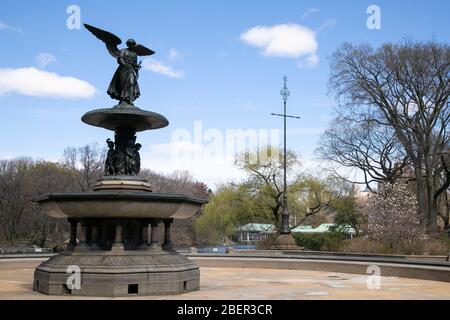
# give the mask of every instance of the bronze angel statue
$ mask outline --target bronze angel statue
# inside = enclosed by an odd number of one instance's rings
[[[138,83],[139,70],[142,64],[137,62],[137,56],[146,56],[154,54],[155,52],[137,43],[132,38],[126,41],[127,48],[119,49],[116,47],[122,43],[121,39],[111,33],[92,26],[87,24],[83,24],[87,29],[99,39],[105,43],[107,49],[112,56],[117,59],[119,65],[109,85],[107,92],[109,96],[113,99],[119,100],[119,104],[125,103],[131,105],[140,95],[140,91]]]

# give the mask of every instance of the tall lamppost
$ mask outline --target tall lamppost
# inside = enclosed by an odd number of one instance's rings
[[[281,215],[282,219],[281,234],[290,234],[291,232],[289,221],[289,213],[287,207],[287,154],[286,131],[286,122],[287,118],[291,118],[300,119],[300,117],[289,115],[286,114],[286,107],[287,101],[290,95],[290,93],[287,87],[287,78],[285,75],[283,78],[283,87],[280,92],[283,99],[284,109],[284,114],[271,113],[271,115],[283,117],[284,123],[284,154],[283,161],[284,177],[283,193],[282,213]]]

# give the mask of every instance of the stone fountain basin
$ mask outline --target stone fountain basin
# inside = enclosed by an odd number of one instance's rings
[[[33,200],[40,204],[44,212],[51,217],[60,218],[149,218],[155,217],[160,218],[167,218],[186,219],[194,216],[203,204],[207,203],[208,200],[176,194],[170,194],[142,192],[98,191],[94,192],[72,193],[55,193],[43,196]]]

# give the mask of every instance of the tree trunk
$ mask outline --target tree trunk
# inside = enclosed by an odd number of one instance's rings
[[[414,161],[415,172],[416,178],[416,189],[418,205],[419,214],[421,223],[425,228],[427,225],[428,210],[427,209],[428,205],[426,199],[426,187],[421,166],[421,163],[417,164],[417,161]]]
[[[431,235],[435,234],[437,231],[437,205],[436,201],[434,197],[434,188],[431,186],[427,186],[427,198],[428,202],[427,223],[427,233]]]
[[[427,190],[427,203],[428,201],[427,210],[427,230],[428,234],[432,235],[437,232],[437,219],[438,211],[437,198],[435,197],[436,189],[435,185],[434,176],[433,177],[434,172],[433,168],[434,168],[432,156],[431,158],[429,154],[429,150],[427,147],[427,151],[425,155],[425,167]],[[432,145],[427,138],[427,146]]]
[[[438,212],[442,219],[444,224],[444,230],[447,230],[450,226],[450,216],[449,209],[448,195],[447,191],[444,191],[440,198],[441,203],[438,202]],[[440,213],[441,211],[442,213],[442,214]],[[442,212],[441,210],[442,208]]]

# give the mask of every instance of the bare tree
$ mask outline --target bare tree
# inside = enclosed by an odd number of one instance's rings
[[[192,196],[196,196],[204,198],[208,198],[208,187],[204,183],[196,181],[192,175],[187,171],[175,171],[170,174],[162,174],[154,172],[148,169],[141,169],[140,175],[144,177],[148,180],[151,185],[151,187],[154,192],[171,193],[177,193]]]
[[[95,184],[102,176],[105,157],[105,150],[100,149],[97,143],[93,143],[79,148],[71,147],[65,149],[64,151],[62,164],[67,168],[71,170],[77,182],[80,191],[87,191],[92,189]]]
[[[345,113],[339,109],[337,114],[330,124],[330,128],[321,136],[320,146],[316,150],[320,158],[330,162],[330,167],[334,175],[339,176],[340,178],[352,183],[365,185],[370,191],[374,192],[374,183],[385,182],[394,183],[402,174],[404,170],[410,163],[409,159],[404,150],[393,129],[389,126],[381,125],[374,121],[367,121],[359,119],[349,110]],[[350,169],[357,168],[362,172],[364,177],[363,181],[346,178],[343,174],[339,172],[341,168]]]
[[[35,161],[28,171],[28,185],[30,194],[29,205],[29,213],[26,221],[27,227],[27,231],[26,236],[31,242],[40,246],[44,245],[50,235],[55,239],[63,241],[64,233],[68,231],[68,225],[65,219],[52,218],[42,212],[40,206],[31,200],[42,195],[54,192],[63,192],[76,191],[77,189],[71,172],[59,164],[45,161]],[[48,225],[54,225],[51,231]]]
[[[18,240],[25,240],[36,244],[43,245],[46,240],[48,232],[48,223],[50,219],[45,215],[41,213],[39,207],[32,201],[36,197],[48,193],[56,191],[66,191],[73,190],[73,179],[71,173],[58,165],[53,163],[41,161],[34,161],[28,158],[20,158],[9,160],[0,160],[0,237],[7,241],[12,245],[16,244]],[[64,222],[54,222],[63,228]]]
[[[18,158],[20,159],[8,160],[0,160],[0,218],[2,229],[2,234],[5,240],[14,245],[22,232],[21,228],[27,212],[27,206],[30,196],[28,192],[26,177],[26,172],[32,161],[30,158]]]
[[[448,101],[450,94],[450,45],[432,42],[424,43],[405,42],[401,44],[386,44],[375,50],[368,45],[356,46],[346,43],[336,51],[332,58],[331,65],[330,87],[345,105],[360,106],[362,115],[368,114],[367,109],[375,109],[380,116],[371,120],[392,128],[414,166],[416,180],[419,211],[423,224],[427,226],[428,232],[432,233],[436,232],[437,198],[447,189],[449,182],[448,175],[442,185],[436,185],[435,175],[440,174],[441,153],[449,147],[449,134],[448,127],[450,116]]]

